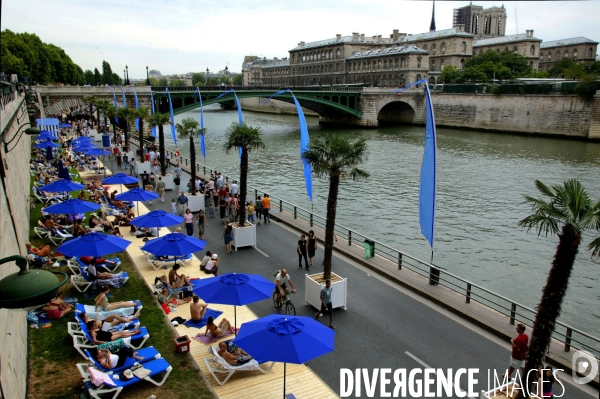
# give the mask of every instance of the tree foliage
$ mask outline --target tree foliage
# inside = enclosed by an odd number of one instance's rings
[[[192,86],[202,86],[205,82],[205,77],[203,73],[194,73],[192,77]]]
[[[242,86],[243,84],[243,75],[241,74],[237,74],[233,76],[232,80],[232,84],[235,86]]]
[[[176,78],[177,79],[171,79],[168,84],[169,87],[176,87],[185,86],[185,84],[184,80]]]
[[[490,50],[483,53],[472,57],[465,62],[464,70],[460,71],[454,67],[445,67],[439,78],[445,83],[482,82],[486,82],[494,79],[499,80],[512,80],[517,78],[538,76],[537,72],[530,67],[528,59],[523,56],[510,51],[498,52]]]

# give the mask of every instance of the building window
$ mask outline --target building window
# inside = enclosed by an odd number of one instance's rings
[[[535,46],[533,45],[531,45],[530,50],[530,54],[531,56],[535,56]]]
[[[421,62],[422,58],[419,56],[417,59],[417,68],[421,68]]]
[[[544,58],[544,54],[542,53],[540,53],[540,62],[543,62]]]
[[[446,45],[447,44],[443,43],[441,45],[441,53],[442,55],[445,54],[446,50]]]
[[[431,63],[431,71],[435,71],[435,60],[432,60]]]
[[[466,43],[464,40],[461,44],[461,53],[466,53]]]
[[[435,55],[436,55],[436,51],[437,49],[435,44],[433,44],[432,47],[432,54]]]
[[[547,60],[549,63],[552,59],[552,57],[551,53],[548,53],[547,58]]]
[[[588,51],[588,59],[592,59],[592,57],[593,51],[591,47],[590,47]]]
[[[460,70],[462,70],[464,68],[464,64],[465,60],[463,59],[461,59],[459,65]]]
[[[398,59],[395,59],[395,69],[398,69],[399,65],[399,63]]]
[[[341,53],[340,49],[337,49],[336,54],[336,58],[340,58],[341,54]]]
[[[401,69],[404,69],[405,67],[405,60],[406,62],[405,58],[402,58],[401,61]]]
[[[565,49],[564,58],[568,58],[569,53],[567,49],[566,51]]]
[[[428,47],[426,44],[423,46],[423,50],[428,51]]]
[[[340,70],[340,64],[338,63],[336,63],[336,72],[339,72]]]
[[[444,62],[443,58],[440,62],[440,71],[443,71],[444,67]]]
[[[518,51],[518,47],[516,46],[513,47],[513,51],[516,55]]]
[[[573,59],[577,59],[577,55],[578,55],[577,49],[574,49],[572,55],[573,53]]]

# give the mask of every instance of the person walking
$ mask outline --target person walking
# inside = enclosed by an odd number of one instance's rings
[[[205,226],[208,226],[206,215],[205,215],[203,210],[200,210],[197,216],[197,221],[199,232],[199,238],[203,240],[204,236]]]
[[[177,204],[175,199],[172,199],[171,206],[171,210],[173,215],[176,215],[177,213]]]
[[[162,203],[164,203],[165,191],[165,184],[162,180],[162,177],[159,176],[158,178],[158,182],[156,184],[156,189]]]
[[[122,161],[123,161],[122,157],[122,153],[120,152],[116,154],[117,166],[119,170],[122,168]]]
[[[180,188],[181,180],[179,176],[177,174],[173,179],[173,180],[175,187],[175,193],[180,192]]]
[[[298,258],[299,264],[299,268],[302,269],[302,258],[304,258],[304,260],[305,266],[307,271],[310,271],[309,264],[308,266],[307,253],[308,243],[305,238],[305,234],[301,234],[300,239],[298,242],[297,247]]]
[[[270,209],[270,199],[268,195],[269,194],[264,193],[264,195],[262,199],[262,213],[264,217],[265,224],[270,223],[270,213],[269,215]]]
[[[253,201],[249,201],[247,207],[247,219],[250,223],[254,224],[255,222],[255,215],[256,209],[254,203],[253,205]]]
[[[327,279],[324,287],[323,285],[320,292],[321,305],[321,309],[315,313],[315,319],[318,320],[320,315],[325,315],[323,314],[329,313],[329,321],[330,319],[329,327],[335,330],[335,326],[332,324],[332,320],[333,312],[332,303],[331,299],[332,291],[331,283],[329,279]]]
[[[260,225],[261,223],[262,211],[262,203],[261,196],[258,195],[256,199],[256,203],[255,207],[257,218],[257,225]]]
[[[219,211],[222,224],[225,224],[226,213],[227,207],[227,202],[225,198],[224,197],[220,197],[219,202]]]
[[[520,323],[515,327],[518,334],[515,338],[510,340],[512,347],[510,363],[506,374],[502,376],[503,381],[506,376],[510,380],[514,370],[517,370],[517,379],[522,378],[524,370],[528,346],[528,336],[525,332],[526,328],[525,324]]]
[[[226,253],[228,254],[232,253],[231,248],[231,243],[233,240],[233,228],[228,219],[224,228],[222,237],[226,246]]]
[[[128,167],[129,158],[127,154],[128,153],[124,153],[123,158],[123,165],[126,170]]]
[[[178,208],[179,210],[180,216],[183,216],[183,214],[187,208],[188,201],[189,201],[187,197],[183,191],[182,191],[177,199]]]
[[[183,216],[183,222],[186,228],[188,237],[193,235],[194,228],[193,225],[193,215],[190,210],[191,209],[187,208],[184,215]]]
[[[317,247],[317,243],[315,235],[313,230],[310,230],[308,236],[308,241],[307,245],[308,251],[308,255],[310,266],[312,267],[314,266],[313,261]],[[308,267],[307,270],[309,270]]]

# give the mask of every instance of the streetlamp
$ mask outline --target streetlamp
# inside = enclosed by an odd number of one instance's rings
[[[128,67],[126,64],[126,85],[130,85],[130,83],[128,75]]]
[[[225,75],[229,74],[228,73],[228,66],[226,66],[225,69]]]
[[[149,78],[148,66],[146,66],[147,76],[146,85],[149,86],[151,85]]]
[[[209,68],[207,68],[206,71],[206,76],[205,78],[206,82],[207,87],[209,83]]]
[[[124,87],[126,84],[126,76],[125,72],[126,72],[124,68],[123,73],[124,74],[123,77],[124,75],[123,83]]]

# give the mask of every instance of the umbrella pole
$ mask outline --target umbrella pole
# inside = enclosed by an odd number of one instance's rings
[[[136,205],[137,209],[138,216],[139,218],[139,201],[136,201],[137,207]]]
[[[286,392],[286,364],[284,361],[284,376],[283,393],[283,399],[286,399],[285,390]]]
[[[233,330],[234,335],[236,335],[237,325],[237,320],[236,307],[234,304],[234,332]]]

